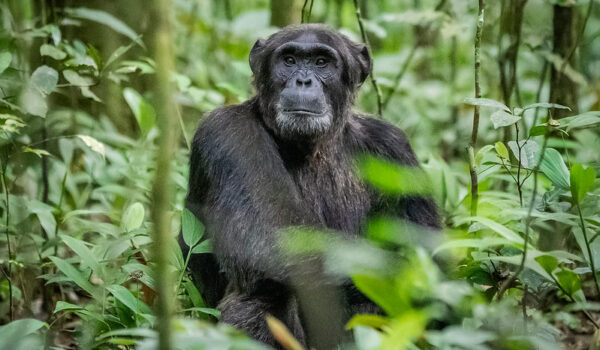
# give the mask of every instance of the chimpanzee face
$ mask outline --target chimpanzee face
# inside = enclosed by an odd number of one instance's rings
[[[293,139],[308,139],[315,138],[341,128],[346,121],[353,102],[354,93],[370,72],[370,57],[365,47],[354,43],[344,36],[321,25],[308,24],[295,27],[288,27],[265,40],[258,40],[254,46],[250,55],[250,65],[253,71],[263,118],[268,127],[281,137]]]
[[[273,64],[272,78],[275,85],[280,87],[279,99],[276,105],[276,122],[281,131],[286,134],[303,135],[310,136],[324,133],[331,127],[333,119],[333,112],[328,89],[333,86],[339,86],[341,79],[340,58],[338,52],[333,48],[317,41],[314,35],[306,34],[296,40],[284,44],[277,48],[272,56]]]

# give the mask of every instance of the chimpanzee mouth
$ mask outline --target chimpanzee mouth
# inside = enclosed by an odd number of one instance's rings
[[[324,116],[325,112],[305,109],[284,109],[283,112],[285,113],[297,115],[320,116]]]

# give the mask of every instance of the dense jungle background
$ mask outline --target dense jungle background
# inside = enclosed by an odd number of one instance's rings
[[[286,25],[303,22],[324,22],[358,42],[368,42],[374,58],[373,79],[365,81],[356,102],[359,110],[405,129],[432,185],[417,190],[432,192],[444,216],[445,232],[434,234],[391,218],[371,218],[365,240],[348,242],[315,232],[298,232],[290,241],[290,251],[323,255],[331,274],[351,276],[358,287],[384,310],[384,315],[356,315],[346,327],[355,337],[351,349],[600,349],[600,238],[600,7],[591,0],[243,0],[1,0],[0,13],[0,349],[261,349],[266,348],[219,322],[219,311],[207,307],[185,271],[189,256],[183,256],[174,241],[180,229],[195,255],[210,252],[210,242],[202,241],[203,227],[183,205],[187,184],[190,138],[206,113],[220,106],[238,103],[254,95],[248,55],[253,43]],[[414,174],[383,163],[368,162],[360,168],[365,180],[390,193],[415,192],[405,178]],[[300,349],[275,319],[270,327],[287,349]]]

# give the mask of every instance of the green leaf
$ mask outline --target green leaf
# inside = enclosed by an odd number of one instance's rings
[[[491,150],[495,148],[494,147],[493,145],[486,145],[483,147],[476,153],[475,158],[475,162],[477,166],[481,165],[481,163],[485,154]]]
[[[89,148],[95,152],[99,153],[104,159],[105,155],[105,149],[104,144],[103,144],[96,139],[90,136],[86,135],[78,135],[76,136],[85,143]]]
[[[570,270],[562,270],[555,273],[559,284],[570,296],[574,295],[577,291],[581,290],[581,281],[576,273]]]
[[[535,259],[549,275],[552,275],[552,273],[558,266],[558,261],[555,257],[548,255],[541,255],[535,258]]]
[[[17,341],[28,335],[33,333],[43,327],[49,327],[45,322],[35,319],[29,319],[27,318],[14,321],[0,327],[0,348],[5,349],[9,349],[3,346],[5,345],[12,344]]]
[[[54,256],[50,256],[49,258],[55,265],[69,280],[73,282],[82,289],[97,299],[102,299],[101,295],[96,287],[89,282],[87,276],[66,261]]]
[[[63,73],[64,78],[71,84],[75,86],[89,86],[94,84],[94,80],[92,78],[88,77],[84,77],[80,75],[76,72],[72,70],[64,70]]]
[[[143,205],[139,202],[135,202],[126,209],[123,215],[121,223],[121,228],[128,232],[132,231],[140,227],[143,223],[145,215],[145,210]]]
[[[406,311],[405,307],[408,306],[405,301],[398,299],[395,292],[396,288],[393,282],[386,279],[365,275],[354,275],[352,279],[356,287],[370,299],[383,309],[388,315],[393,316],[401,314]]]
[[[84,266],[89,266],[93,271],[97,272],[100,270],[100,266],[95,256],[90,249],[86,246],[84,242],[70,236],[64,235],[60,235],[61,238],[66,245],[81,258],[81,264]]]
[[[62,301],[57,301],[55,308],[53,312],[54,313],[56,313],[62,311],[67,311],[80,310],[84,308],[81,306]]]
[[[61,50],[56,47],[52,45],[47,44],[43,44],[40,48],[40,55],[43,56],[48,56],[54,59],[59,61],[65,59],[67,56],[67,54]]]
[[[493,124],[495,129],[497,129],[500,127],[510,126],[514,124],[521,119],[521,117],[513,115],[513,114],[505,112],[504,110],[498,110],[491,115],[491,120]]]
[[[353,329],[358,326],[363,326],[373,328],[381,328],[385,326],[389,323],[389,320],[384,317],[379,315],[369,314],[355,314],[348,322],[345,327],[347,331],[348,330]]]
[[[148,305],[147,305],[142,301],[138,299],[126,288],[120,285],[112,285],[105,288],[112,294],[112,295],[127,307],[133,311],[137,314],[142,315],[150,315],[151,311]]]
[[[527,169],[533,169],[536,165],[538,160],[537,155],[540,149],[539,145],[535,141],[531,140],[520,140],[519,144],[521,148],[519,153],[519,148],[516,141],[509,141],[508,144],[509,147],[516,159],[519,160],[522,166]]]
[[[420,168],[402,166],[374,157],[365,157],[359,160],[359,168],[361,176],[367,180],[377,188],[387,193],[408,195],[427,194],[431,193],[431,187],[426,175]]]
[[[133,113],[143,135],[147,134],[150,129],[154,126],[155,122],[155,112],[153,107],[136,91],[130,88],[125,88],[123,91],[123,95],[125,99]]]
[[[185,208],[182,214],[182,233],[184,241],[189,247],[193,247],[198,244],[203,235],[204,231],[204,226],[189,209]]]
[[[545,151],[544,158],[540,165],[540,169],[551,181],[556,187],[566,190],[570,189],[569,171],[566,166],[560,153],[556,150],[552,148],[547,148]]]
[[[584,168],[584,166],[580,164],[574,164],[571,168],[570,175],[571,193],[574,201],[578,206],[582,203],[587,194],[587,192],[593,190],[596,175],[595,170],[591,167]]]
[[[547,126],[545,125],[538,125],[533,127],[532,127],[529,132],[529,136],[538,136],[545,135],[547,131]]]
[[[58,72],[52,68],[45,66],[39,66],[33,73],[31,77],[30,82],[34,87],[44,95],[47,95],[51,93],[55,90],[58,80]]]
[[[595,126],[596,124],[600,124],[600,111],[590,111],[581,114],[565,118],[560,119],[561,126],[566,126],[568,131],[579,128],[585,128]]]
[[[0,74],[2,74],[10,65],[12,60],[12,56],[10,52],[6,51],[2,52],[0,52]]]
[[[499,141],[500,142],[496,142],[495,147],[496,152],[499,158],[501,158],[505,160],[508,160],[509,158],[508,150],[507,149],[503,142]]]
[[[511,112],[509,108],[501,102],[490,99],[484,98],[466,98],[464,101],[466,104],[475,105],[483,107],[488,107],[501,109],[505,111],[510,113]]]
[[[534,108],[545,108],[549,109],[550,108],[571,110],[572,109],[568,107],[563,105],[552,103],[534,103],[523,107],[523,110],[526,110]]]
[[[145,47],[143,43],[136,32],[123,22],[107,12],[83,7],[78,8],[66,8],[65,11],[68,15],[77,18],[84,19],[106,25],[115,31],[126,36],[139,45]]]
[[[519,235],[510,229],[503,225],[488,218],[476,216],[474,217],[467,217],[456,220],[455,224],[458,226],[462,224],[467,222],[471,222],[475,221],[480,223],[494,231],[503,237],[514,243],[523,244],[523,238]]]
[[[43,96],[41,92],[34,88],[29,85],[23,92],[20,97],[20,104],[26,113],[44,118],[46,117],[47,111],[48,109],[45,97]]]
[[[208,239],[204,241],[197,245],[193,248],[191,253],[194,254],[199,254],[210,253],[212,252],[211,241],[212,240]]]

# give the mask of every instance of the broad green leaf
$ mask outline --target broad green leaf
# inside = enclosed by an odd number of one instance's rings
[[[65,59],[68,55],[63,51],[52,45],[47,44],[43,44],[40,48],[40,55],[43,56],[47,56],[59,61]]]
[[[49,258],[62,273],[71,281],[97,299],[101,300],[101,295],[96,287],[89,282],[88,277],[80,271],[66,261],[54,256],[50,256]]]
[[[100,154],[104,159],[105,155],[105,149],[104,144],[92,137],[87,135],[77,135],[77,137],[85,143],[91,149],[96,152]]]
[[[194,254],[198,254],[211,253],[212,251],[211,244],[211,240],[209,239],[206,240],[197,245],[193,248],[191,253]]]
[[[504,160],[508,160],[509,158],[508,150],[507,149],[503,142],[499,141],[497,143],[496,141],[495,147],[498,157],[504,159]]]
[[[358,326],[363,326],[373,328],[381,328],[385,326],[389,323],[389,320],[384,317],[379,315],[369,314],[355,314],[348,322],[345,327],[347,331],[348,330],[353,329]]]
[[[510,229],[503,225],[488,218],[476,216],[474,217],[465,217],[455,221],[457,226],[467,222],[478,222],[489,228],[508,240],[523,245],[523,238],[519,235]]]
[[[584,168],[584,166],[580,164],[575,164],[571,166],[570,176],[571,192],[574,202],[579,205],[582,203],[587,194],[587,192],[593,190],[596,175],[595,170],[591,167]]]
[[[204,233],[204,226],[189,209],[185,208],[182,214],[182,233],[184,241],[189,247],[193,247],[197,245]]]
[[[352,279],[356,287],[370,299],[383,309],[388,315],[393,316],[401,314],[406,311],[408,301],[399,299],[395,293],[396,289],[395,284],[388,280],[374,276],[362,275],[354,275]]]
[[[358,350],[376,350],[381,348],[382,334],[373,328],[357,325],[353,328],[354,339]]]
[[[571,110],[572,109],[568,107],[563,105],[552,103],[534,103],[523,107],[523,110],[526,110],[534,108],[545,108],[549,109],[550,108]]]
[[[2,51],[4,52],[0,52],[0,74],[2,74],[10,65],[12,60],[12,56],[10,52],[6,51]]]
[[[80,75],[76,72],[72,70],[65,70],[62,72],[65,79],[71,84],[75,86],[90,86],[94,84],[94,80],[92,78],[88,77],[84,77]]]
[[[54,313],[56,313],[62,311],[67,311],[80,310],[84,308],[81,306],[62,301],[57,301],[55,308],[53,312]]]
[[[565,118],[560,119],[561,126],[565,126],[568,128],[565,130],[569,131],[573,129],[582,128],[594,127],[595,126],[600,125],[600,111],[590,111],[581,114]]]
[[[500,109],[510,113],[511,112],[509,108],[507,106],[500,102],[495,100],[484,98],[465,98],[464,103],[472,105],[475,105],[483,107],[488,107]]]
[[[570,188],[569,171],[566,166],[560,153],[556,150],[552,148],[547,148],[544,154],[544,158],[540,165],[540,169],[552,182],[556,186],[562,189],[566,190]],[[540,157],[537,154],[536,157]]]
[[[574,295],[577,291],[581,290],[581,280],[577,274],[570,270],[562,270],[555,273],[555,275],[557,278],[558,282],[563,289],[570,295]]]
[[[68,15],[77,18],[84,19],[103,24],[109,27],[115,31],[126,36],[144,48],[144,45],[135,31],[119,19],[104,11],[81,7],[79,8],[66,8],[65,11]]]
[[[126,288],[120,285],[112,285],[105,288],[111,293],[111,294],[126,306],[137,314],[144,315],[150,315],[151,311],[148,305],[147,305],[142,301],[138,299]]]
[[[31,77],[30,82],[34,87],[44,95],[47,95],[51,93],[55,90],[58,80],[58,72],[52,68],[45,66],[39,66],[33,73]]]
[[[140,227],[143,223],[145,215],[145,210],[143,205],[139,202],[135,202],[126,209],[123,215],[121,223],[121,228],[128,232],[132,231]]]
[[[491,120],[493,124],[495,129],[499,128],[500,127],[510,126],[514,124],[522,118],[518,116],[516,116],[503,110],[498,110],[491,115]]]
[[[558,267],[558,261],[555,257],[548,255],[541,255],[535,258],[535,259],[546,272],[551,275],[554,270]]]
[[[437,247],[433,253],[435,255],[444,250],[460,248],[476,248],[481,249],[486,248],[491,246],[510,245],[513,243],[505,238],[491,237],[485,237],[480,239],[453,239],[446,242]]]
[[[538,136],[545,135],[547,131],[547,126],[545,125],[537,125],[533,127],[532,127],[529,132],[529,136]]]
[[[130,88],[125,88],[123,91],[123,95],[125,99],[133,113],[143,135],[147,134],[150,129],[154,126],[155,122],[155,112],[153,107],[136,91]]]
[[[23,337],[33,333],[43,327],[49,327],[45,322],[35,319],[26,318],[24,319],[16,320],[2,326],[0,326],[0,348],[6,349],[3,346],[4,342],[11,343],[17,341]]]
[[[93,271],[97,272],[100,270],[100,266],[95,256],[91,250],[87,247],[83,241],[77,239],[70,236],[64,235],[60,235],[61,238],[66,245],[78,255],[81,259],[81,264],[84,266],[89,266]]]
[[[481,165],[482,160],[486,153],[495,148],[494,147],[493,145],[486,145],[480,149],[476,154],[475,157],[475,162],[477,166]]]
[[[518,142],[521,148],[519,153],[519,148],[516,141],[509,141],[508,144],[509,147],[516,159],[519,160],[522,166],[527,169],[533,169],[536,165],[538,160],[537,155],[540,149],[539,145],[533,140],[529,139],[530,140],[522,140]]]
[[[23,92],[20,97],[20,104],[26,113],[43,118],[45,118],[48,110],[48,108],[45,97],[39,90],[29,86],[23,90]]]
[[[408,195],[427,194],[431,193],[431,187],[424,172],[419,168],[402,166],[374,157],[365,157],[359,160],[359,168],[361,176],[367,180],[377,188],[387,193]]]

